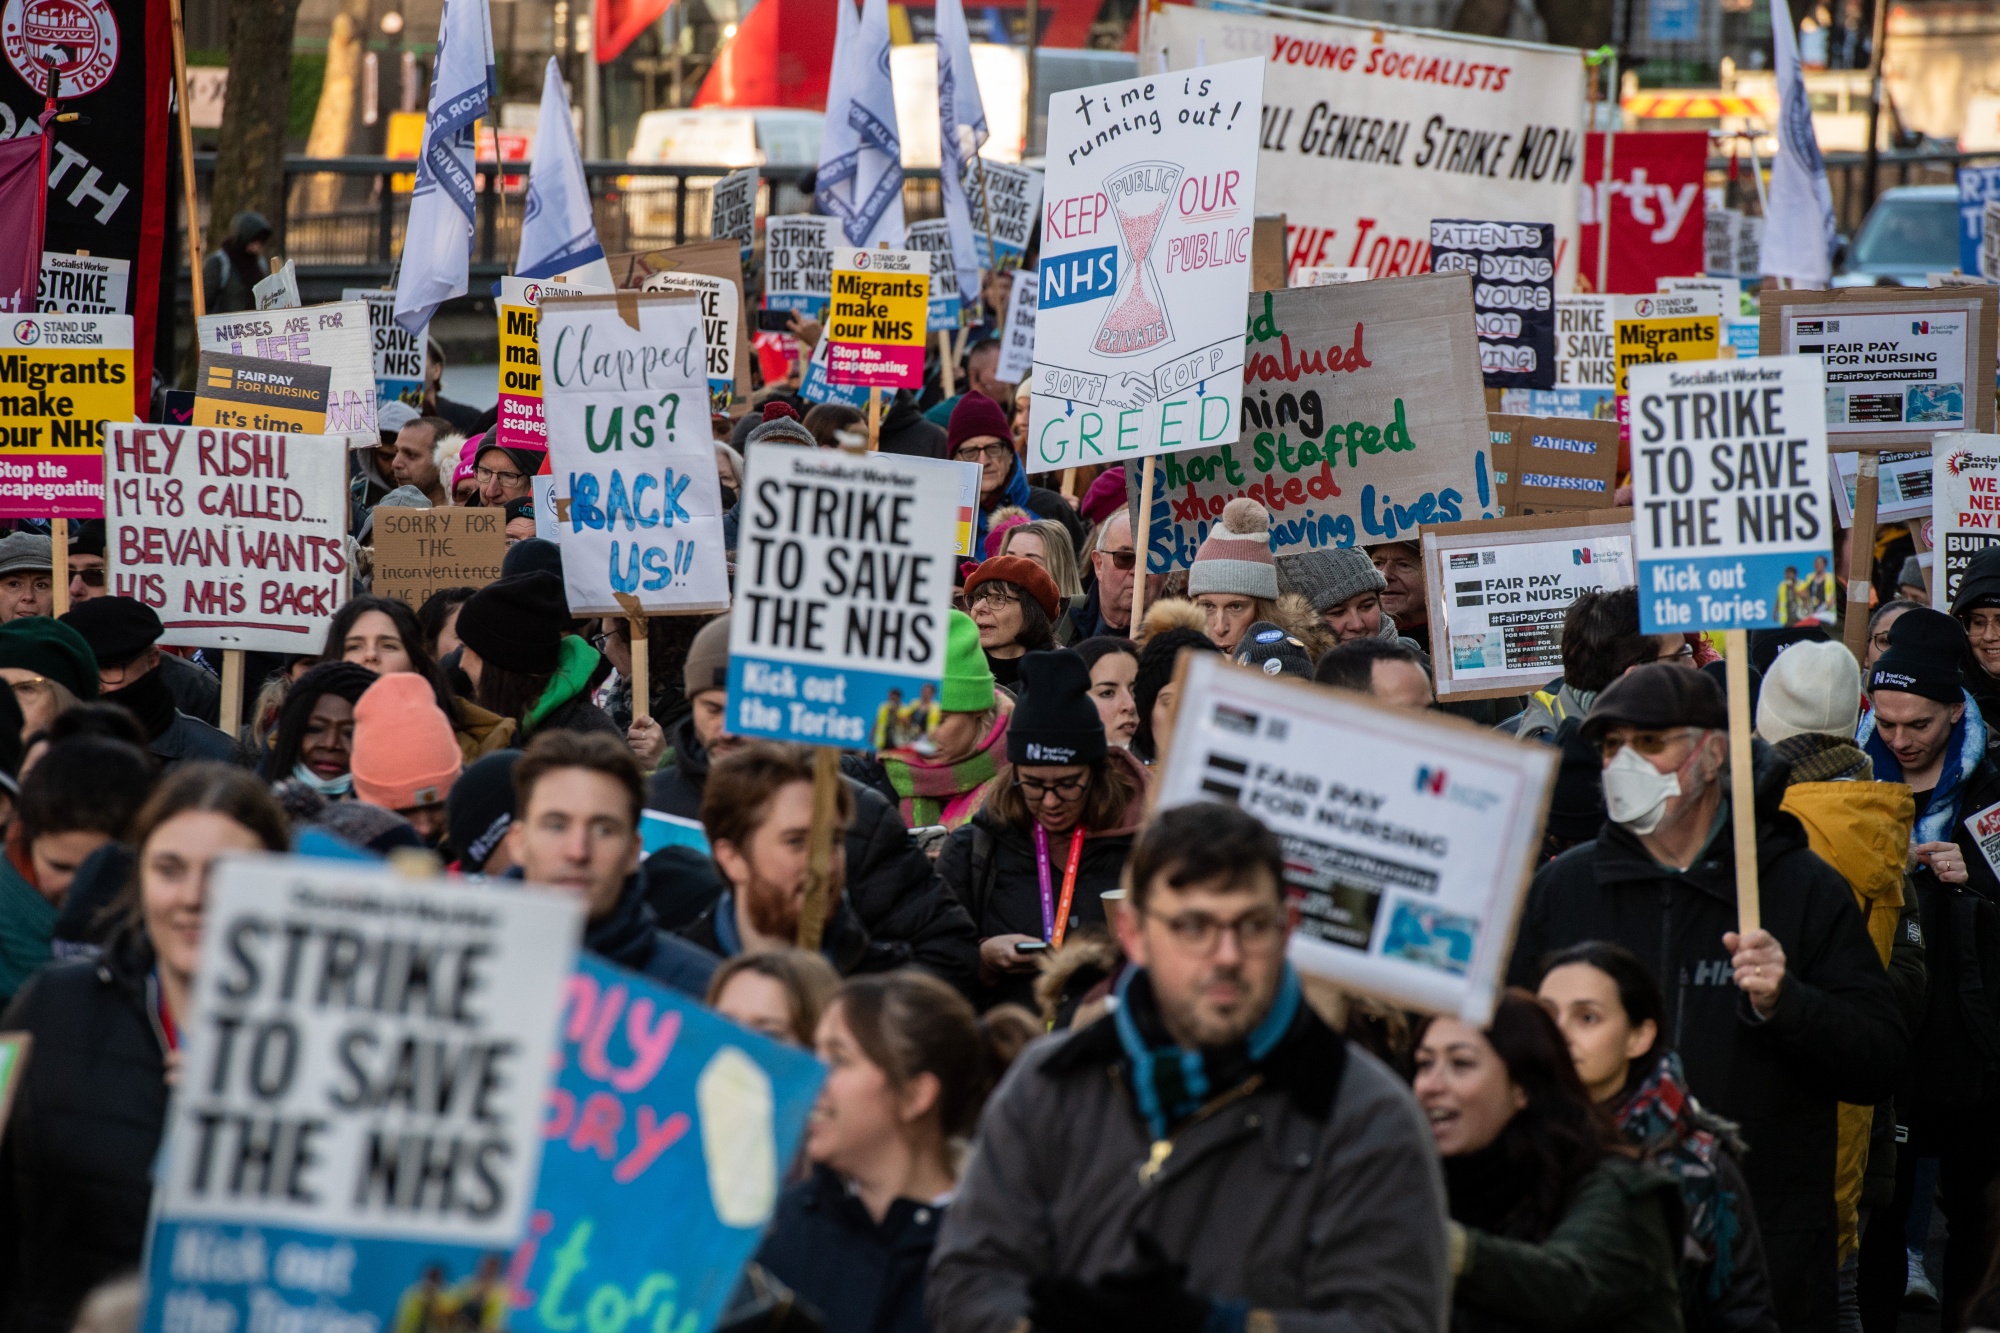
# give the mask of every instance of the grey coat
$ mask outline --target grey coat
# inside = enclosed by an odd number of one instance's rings
[[[1145,1229],[1189,1269],[1189,1288],[1210,1296],[1246,1300],[1290,1333],[1439,1333],[1447,1314],[1446,1199],[1430,1133],[1407,1089],[1385,1066],[1313,1019],[1264,1063],[1261,1076],[1222,1095],[1173,1135],[1171,1151],[1150,1183],[1140,1181],[1153,1145],[1126,1089],[1115,1027],[1108,1017],[1079,1031],[1036,1043],[1015,1063],[984,1112],[973,1153],[935,1247],[927,1290],[927,1312],[935,1333],[1008,1333],[1024,1321],[1033,1277],[1066,1272],[1088,1280],[1135,1265],[1134,1231]]]

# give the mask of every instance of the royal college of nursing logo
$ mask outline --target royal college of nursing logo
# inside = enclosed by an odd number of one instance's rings
[[[119,41],[116,21],[106,0],[7,0],[0,14],[0,42],[13,69],[35,90],[47,89],[46,62],[53,57],[61,74],[61,95],[80,97],[97,91],[109,80],[119,59]]]

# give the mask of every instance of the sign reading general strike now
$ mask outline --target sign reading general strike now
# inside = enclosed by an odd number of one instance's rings
[[[832,297],[828,312],[828,380],[833,384],[893,389],[922,388],[930,277],[930,255],[920,251],[842,248],[834,251]]]

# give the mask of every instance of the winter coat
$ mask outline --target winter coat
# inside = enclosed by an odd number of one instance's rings
[[[100,959],[55,965],[33,978],[0,1018],[0,1030],[31,1033],[33,1042],[0,1149],[0,1328],[9,1333],[69,1333],[79,1303],[102,1281],[137,1268],[145,1237],[153,1173],[167,1106],[164,1038],[158,1025],[150,945],[136,932],[121,935]]]
[[[455,711],[454,730],[464,763],[469,765],[485,755],[512,746],[520,724],[515,719],[502,717],[460,696],[453,701]]]
[[[35,972],[51,961],[53,932],[58,915],[58,907],[42,894],[15,863],[12,854],[0,855],[0,1005],[9,1002]],[[17,839],[9,837],[9,853]]]
[[[219,723],[221,689],[219,680],[201,665],[179,655],[163,651],[160,658],[162,679],[172,694],[179,711],[213,728]]]
[[[937,459],[946,458],[947,434],[943,428],[927,420],[917,408],[915,398],[907,392],[898,392],[881,421],[878,436],[878,450],[883,453]]]
[[[1545,689],[1531,693],[1527,706],[1518,719],[1514,732],[1519,739],[1552,741],[1565,720],[1574,717],[1580,721],[1588,712],[1596,692],[1580,692],[1558,679]]]
[[[1129,622],[1123,626],[1112,626],[1105,620],[1101,606],[1101,583],[1093,579],[1090,584],[1088,595],[1082,605],[1071,610],[1070,616],[1078,641],[1099,636],[1129,638],[1131,630]]]
[[[558,665],[542,693],[521,720],[518,735],[523,744],[540,730],[559,730],[583,733],[602,732],[624,739],[625,733],[591,699],[591,677],[602,660],[598,652],[577,635],[564,635],[559,643]]]
[[[1032,1279],[1061,1272],[1089,1281],[1136,1264],[1134,1233],[1148,1231],[1172,1258],[1187,1263],[1191,1290],[1273,1313],[1285,1333],[1436,1333],[1444,1324],[1448,1288],[1443,1187],[1429,1131],[1405,1084],[1376,1059],[1326,1027],[1307,1007],[1252,1080],[1221,1093],[1159,1145],[1134,1103],[1114,1018],[1036,1042],[1015,1062],[984,1111],[977,1142],[937,1242],[925,1302],[936,1333],[1007,1333],[1024,1325]]]
[[[1974,555],[1963,572],[1949,612],[1964,625],[1969,625],[1972,610],[1982,604],[1991,605],[2000,598],[2000,551],[1988,557],[1983,551]],[[1987,741],[1989,748],[2000,748],[2000,681],[1985,670],[1968,644],[1963,659],[1965,687],[1976,701],[1988,724]]]
[[[901,1197],[893,1202],[879,1225],[834,1171],[818,1166],[807,1180],[784,1191],[756,1260],[822,1316],[826,1333],[929,1333],[924,1317],[925,1274],[946,1206]]]
[[[258,239],[271,237],[271,228],[263,215],[245,211],[234,219],[231,232],[218,249],[204,258],[202,274],[206,311],[210,314],[256,310],[254,286],[268,274],[268,264],[264,257],[249,255],[244,247]]]
[[[587,952],[650,978],[698,1001],[705,997],[708,983],[719,962],[718,956],[660,928],[646,900],[641,876],[628,877],[616,906],[608,916],[587,925],[582,946]]]
[[[177,712],[174,721],[163,734],[151,741],[149,751],[169,768],[180,762],[198,762],[243,763],[245,758],[234,741],[225,733],[184,713]]]
[[[1620,943],[1657,968],[1669,1017],[1663,1040],[1682,1054],[1690,1089],[1712,1111],[1740,1125],[1750,1150],[1743,1165],[1763,1230],[1781,1325],[1786,1328],[1831,1327],[1835,1299],[1837,1102],[1872,1104],[1888,1095],[1907,1049],[1907,1035],[1887,977],[1844,878],[1812,852],[1799,820],[1780,809],[1788,767],[1759,741],[1754,761],[1762,922],[1784,947],[1788,972],[1771,1016],[1759,1017],[1736,986],[1723,935],[1738,926],[1728,794],[1717,833],[1685,872],[1661,867],[1631,831],[1607,822],[1595,841],[1581,844],[1541,867],[1530,887],[1509,971],[1509,983],[1533,987],[1546,954],[1589,939]]]

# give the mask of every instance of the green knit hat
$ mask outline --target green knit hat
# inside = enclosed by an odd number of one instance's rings
[[[87,641],[71,626],[48,616],[27,616],[0,625],[0,666],[27,670],[63,685],[79,700],[93,700],[98,696],[100,684],[98,663]]]
[[[949,623],[947,656],[939,700],[940,709],[947,712],[983,712],[995,706],[995,681],[979,641],[978,627],[968,615],[958,610],[951,610]]]

